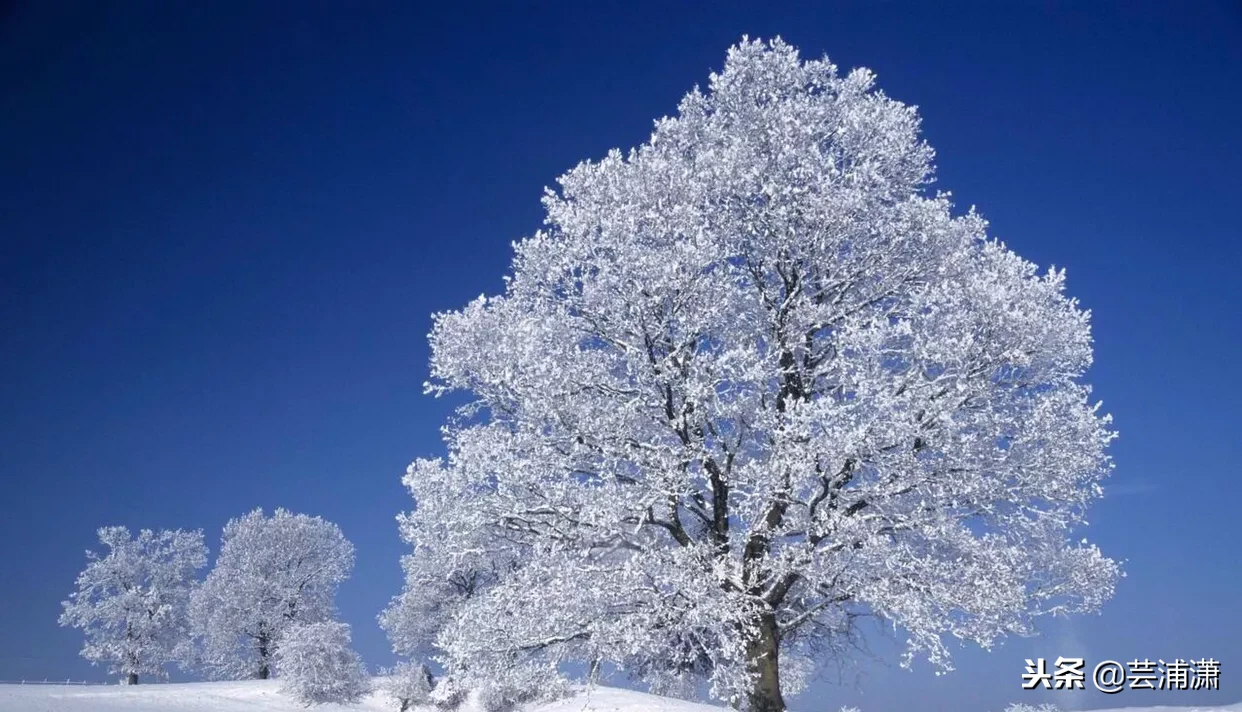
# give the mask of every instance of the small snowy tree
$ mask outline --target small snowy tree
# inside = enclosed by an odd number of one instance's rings
[[[450,711],[459,709],[466,700],[469,690],[464,687],[453,677],[447,676],[439,678],[434,684],[428,701],[438,710]]]
[[[201,662],[208,675],[215,678],[269,678],[273,659],[284,632],[292,626],[329,620],[334,612],[334,597],[337,586],[349,577],[354,561],[354,549],[337,525],[319,518],[278,509],[268,518],[259,508],[242,517],[230,521],[224,529],[221,550],[213,569],[191,598],[190,613],[194,634],[201,642]]]
[[[415,706],[428,704],[433,686],[433,677],[425,665],[404,660],[385,672],[386,677],[381,686],[384,692],[399,708],[400,712],[405,712]]]
[[[166,664],[184,661],[188,653],[189,631],[186,609],[197,571],[207,564],[207,551],[201,531],[162,530],[158,532],[142,529],[134,539],[126,527],[114,526],[98,529],[98,538],[109,550],[104,556],[92,551],[86,552],[89,563],[77,578],[77,588],[64,603],[59,625],[81,628],[87,639],[81,655],[93,664],[108,663],[110,673],[124,676],[128,684],[137,684],[140,675],[166,676]]]
[[[841,75],[828,60],[806,61],[780,40],[736,45],[706,91],[693,90],[639,149],[577,166],[544,198],[548,228],[519,243],[503,296],[481,297],[460,311],[438,314],[431,335],[431,394],[465,390],[474,397],[444,429],[448,459],[415,461],[404,478],[417,504],[400,525],[414,552],[406,561],[409,610],[428,601],[418,589],[468,578],[475,586],[439,610],[436,639],[451,673],[485,677],[525,663],[604,660],[662,682],[691,673],[707,677],[714,696],[759,712],[774,712],[851,634],[858,616],[878,616],[907,631],[908,654],[950,668],[946,636],[989,646],[1005,635],[1030,633],[1035,615],[1096,610],[1111,595],[1119,568],[1076,533],[1112,464],[1105,450],[1114,435],[1081,378],[1093,358],[1088,314],[1064,293],[1064,271],[1041,272],[993,238],[974,211],[955,216],[946,194],[928,194],[933,152],[920,138],[917,112],[877,91],[866,69]]]
[[[356,702],[370,691],[370,679],[358,654],[350,648],[350,628],[347,624],[331,621],[294,625],[285,631],[279,643],[275,659],[277,675],[284,691],[306,705],[329,703],[346,704]]]

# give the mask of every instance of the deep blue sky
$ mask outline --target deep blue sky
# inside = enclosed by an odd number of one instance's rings
[[[1242,11],[1235,2],[879,3],[858,1],[787,4],[598,3],[420,7],[416,4],[224,2],[7,3],[0,19],[0,511],[0,679],[105,676],[76,657],[80,635],[54,620],[99,525],[205,528],[214,550],[223,522],[256,506],[281,506],[334,519],[358,547],[357,571],[338,599],[361,653],[374,665],[392,660],[373,616],[401,586],[394,515],[411,504],[398,479],[411,458],[440,452],[437,430],[447,405],[422,395],[430,314],[500,288],[513,241],[540,227],[540,190],[576,162],[640,143],[687,89],[721,66],[726,48],[743,34],[784,37],[809,54],[875,70],[886,93],[921,107],[927,139],[938,149],[939,183],[964,207],[977,204],[997,234],[1030,260],[1068,267],[1070,291],[1095,313],[1098,358],[1089,378],[1121,430],[1110,497],[1096,509],[1091,533],[1130,573],[1102,616],[1047,625],[1044,638],[1010,641],[990,656],[967,648],[949,677],[863,665],[863,675],[792,701],[804,712],[858,703],[866,710],[985,710],[1036,697],[1019,689],[1024,657],[1085,654],[1089,660],[1212,656],[1223,661],[1221,694],[1128,691],[1112,698],[1077,692],[1066,707],[1242,700],[1242,536],[1237,355],[1242,344],[1239,227],[1242,103]]]

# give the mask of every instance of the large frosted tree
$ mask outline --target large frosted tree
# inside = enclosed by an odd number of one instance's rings
[[[448,459],[415,461],[404,478],[417,503],[400,525],[414,552],[406,561],[408,588],[384,617],[400,648],[431,628],[452,672],[483,677],[566,659],[609,661],[662,687],[704,675],[715,696],[759,712],[776,712],[822,663],[849,645],[858,616],[875,616],[905,631],[908,656],[950,668],[947,638],[990,646],[1002,636],[1030,634],[1039,615],[1095,610],[1111,595],[1119,568],[1078,532],[1111,464],[1105,450],[1114,433],[1081,378],[1093,358],[1088,314],[1064,293],[1064,271],[1041,271],[990,236],[975,212],[955,213],[947,195],[930,193],[933,151],[920,139],[917,112],[878,91],[866,69],[841,75],[828,60],[802,61],[788,44],[745,41],[730,50],[723,70],[682,100],[675,117],[658,120],[646,145],[571,169],[544,198],[547,228],[519,242],[503,295],[479,298],[459,311],[437,314],[431,336],[431,393],[463,391],[472,399],[444,429]]]
[[[208,675],[217,678],[269,678],[282,635],[295,625],[325,622],[333,617],[336,587],[350,576],[354,561],[354,549],[337,525],[319,518],[278,509],[269,518],[259,508],[240,518],[230,520],[224,529],[220,553],[212,570],[192,597],[190,609],[193,631],[200,644],[200,664]]]
[[[107,549],[106,554],[87,551],[88,564],[78,577],[75,590],[64,604],[59,624],[82,629],[87,640],[80,654],[94,664],[107,663],[110,673],[124,676],[129,684],[137,684],[141,675],[166,676],[168,663],[185,661],[188,655],[189,629],[186,609],[197,571],[207,564],[207,551],[201,531],[163,530],[157,532],[143,529],[133,538],[126,527],[112,526],[98,529],[98,539]]]

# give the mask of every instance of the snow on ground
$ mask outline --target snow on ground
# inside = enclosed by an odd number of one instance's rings
[[[134,686],[0,685],[0,712],[306,712],[306,708],[279,692],[278,681],[222,682],[155,684]],[[721,708],[610,687],[597,687],[560,701],[531,707],[527,712],[721,712]],[[396,708],[380,695],[373,695],[355,706],[322,705],[311,709],[317,712],[393,712]],[[1242,702],[1234,705],[1211,707],[1140,707],[1124,708],[1125,712],[1242,712]],[[481,712],[468,703],[461,712]],[[981,710],[964,710],[964,712],[1000,712]],[[881,710],[865,710],[862,712],[886,712]],[[1123,712],[1119,709],[1098,712]]]
[[[1242,712],[1242,702],[1230,705],[1214,706],[1158,706],[1142,707],[1112,708],[1087,711],[1091,712]]]
[[[154,684],[127,686],[0,685],[0,712],[290,712],[307,710],[289,697],[279,692],[279,682],[270,681],[251,681]],[[394,710],[379,696],[373,696],[362,704],[350,707],[325,705],[317,709],[325,712]]]

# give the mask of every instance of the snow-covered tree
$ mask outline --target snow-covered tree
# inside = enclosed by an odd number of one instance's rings
[[[436,709],[448,712],[461,708],[469,694],[469,690],[459,684],[457,680],[452,677],[441,677],[434,683],[429,700]]]
[[[933,151],[921,140],[916,110],[883,95],[866,69],[841,75],[828,60],[806,61],[780,40],[732,47],[723,70],[682,100],[676,117],[660,119],[645,146],[576,166],[544,198],[547,228],[518,243],[504,293],[434,317],[429,392],[465,391],[474,397],[444,429],[448,459],[415,461],[404,478],[417,505],[400,523],[414,550],[406,565],[412,610],[426,599],[418,587],[469,579],[473,588],[442,607],[436,640],[451,673],[484,677],[528,664],[601,660],[663,680],[688,674],[706,676],[715,696],[760,712],[773,712],[833,653],[843,653],[858,616],[876,616],[906,631],[908,654],[950,668],[946,636],[989,646],[1005,635],[1031,633],[1036,615],[1095,610],[1111,595],[1119,568],[1077,532],[1111,465],[1106,449],[1114,434],[1081,378],[1093,359],[1088,313],[1064,293],[1064,271],[1041,271],[987,234],[985,221],[972,211],[955,215],[947,195],[929,193]]]
[[[406,712],[414,706],[421,706],[430,702],[430,696],[433,686],[433,677],[425,665],[409,661],[402,661],[392,668],[384,671],[385,678],[381,686],[384,692],[398,707],[400,712]]]
[[[108,550],[106,554],[87,551],[89,563],[77,578],[77,588],[64,603],[59,625],[82,628],[87,640],[80,654],[94,664],[107,663],[110,673],[124,676],[129,684],[137,684],[141,675],[166,676],[167,663],[184,661],[188,656],[189,630],[186,609],[197,571],[207,564],[207,551],[201,531],[163,530],[156,532],[144,529],[132,538],[127,527],[113,526],[98,529],[99,540]]]
[[[269,677],[273,658],[284,632],[295,625],[327,621],[333,616],[336,587],[350,576],[354,561],[354,549],[337,525],[321,518],[277,509],[271,518],[258,509],[230,522],[224,527],[221,548],[213,569],[191,598],[190,616],[195,636],[201,642],[201,665],[214,678]]]
[[[387,633],[395,652],[401,655],[415,656],[426,652],[433,642],[437,634],[461,604],[495,580],[497,572],[489,568],[484,561],[480,568],[469,567],[445,572],[424,566],[422,561],[411,555],[402,557],[402,565],[406,575],[406,582],[402,591],[378,617],[380,625]]]
[[[528,665],[516,665],[511,667],[489,670],[485,678],[481,675],[474,675],[470,678],[473,682],[477,697],[477,707],[484,712],[510,712],[524,704],[560,698],[568,692],[568,686],[555,669],[548,666]]]
[[[282,690],[306,705],[329,703],[347,704],[356,702],[370,691],[370,679],[360,657],[350,646],[350,627],[346,624],[333,621],[293,625],[285,631],[279,643],[275,659],[277,676],[281,683]]]

